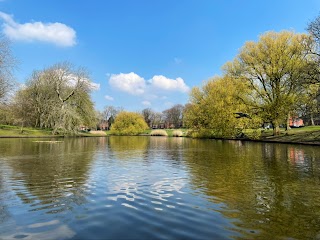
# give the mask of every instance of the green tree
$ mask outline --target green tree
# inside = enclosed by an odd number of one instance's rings
[[[298,97],[304,90],[304,84],[311,79],[310,72],[317,67],[315,60],[309,53],[314,46],[311,36],[304,34],[298,34],[286,31],[280,32],[267,32],[260,37],[258,42],[248,41],[242,48],[239,54],[232,63],[228,63],[225,68],[226,74],[242,81],[250,87],[250,93],[242,99],[248,106],[262,117],[266,121],[272,122],[274,129],[274,135],[279,134],[279,124],[285,121],[290,111],[292,111],[296,101],[298,101]]]
[[[320,103],[319,105],[320,97],[320,83],[317,84],[313,84],[309,85],[309,87],[305,89],[304,93],[301,95],[299,107],[299,111],[301,111],[303,115],[309,119],[310,119],[310,125],[315,126],[314,117],[319,114],[320,108]]]
[[[53,133],[68,134],[76,133],[80,125],[91,126],[95,123],[95,115],[94,106],[90,94],[93,85],[86,71],[82,68],[75,69],[70,63],[61,63],[40,71],[35,71],[27,82],[25,87],[17,92],[14,100],[16,119],[22,119],[24,122],[36,127],[53,129]]]
[[[137,113],[131,112],[121,111],[116,117],[112,126],[111,127],[111,132],[112,134],[121,135],[136,135],[142,133],[149,128],[148,127],[148,126],[143,117],[143,116]]]
[[[228,77],[215,77],[214,79],[210,80],[203,85],[202,88],[194,87],[191,91],[189,103],[186,106],[184,113],[184,124],[191,129],[194,137],[232,137],[238,134],[243,129],[249,127],[255,120],[248,118],[237,118],[235,113],[240,112],[246,113],[247,109],[246,106],[241,102],[238,96],[240,92],[242,94],[246,91],[243,83]]]

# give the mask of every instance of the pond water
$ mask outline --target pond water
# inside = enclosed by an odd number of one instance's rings
[[[320,147],[280,144],[211,140],[200,140],[181,138],[149,137],[102,137],[100,138],[71,138],[49,143],[47,139],[0,139],[0,239],[249,239],[320,239]]]

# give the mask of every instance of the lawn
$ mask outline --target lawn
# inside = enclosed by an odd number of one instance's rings
[[[272,129],[266,130],[261,130],[261,138],[251,137],[254,139],[258,139],[263,141],[290,142],[296,142],[313,143],[320,144],[320,126],[307,126],[300,128],[293,128],[288,131],[284,131],[286,130],[281,128],[280,135],[276,136],[272,136],[273,132]],[[51,130],[47,129],[39,129],[30,127],[26,127],[22,128],[18,126],[0,125],[0,137],[41,137],[52,136]],[[111,131],[94,131],[91,133],[79,133],[79,136],[109,136]],[[168,137],[172,137],[173,131],[178,130],[182,131],[184,136],[186,135],[187,129],[163,129],[168,133]],[[256,130],[249,129],[244,131],[245,134],[250,137]],[[141,135],[149,135],[153,129],[148,129]]]
[[[51,130],[33,128],[31,127],[26,127],[22,128],[18,126],[2,125],[0,125],[0,136],[15,136],[19,137],[30,136],[48,136],[52,135]]]

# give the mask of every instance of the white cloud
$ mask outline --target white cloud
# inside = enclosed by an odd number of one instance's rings
[[[114,101],[114,98],[108,95],[107,96],[106,94],[105,99],[110,101]]]
[[[153,76],[150,80],[145,80],[144,78],[133,72],[128,73],[112,74],[109,78],[109,84],[112,88],[134,95],[139,96],[143,95],[145,101],[141,104],[147,105],[152,104],[148,101],[156,99],[161,99],[163,100],[168,98],[163,94],[169,94],[175,92],[187,93],[190,89],[185,83],[183,79],[179,77],[175,79],[171,79],[166,77],[162,75],[157,75]]]
[[[144,93],[146,87],[146,83],[145,79],[133,72],[125,74],[125,73],[116,74],[112,74],[109,79],[109,84],[113,87],[121,91],[129,93],[135,95],[140,95]]]
[[[153,87],[160,89],[171,91],[177,91],[184,92],[188,92],[190,88],[186,85],[183,79],[179,77],[175,79],[171,79],[166,77],[162,75],[156,75],[150,80],[149,81]]]
[[[151,106],[151,102],[147,101],[142,101],[141,103],[145,106]]]
[[[13,40],[22,41],[40,41],[45,42],[52,43],[58,46],[67,47],[74,46],[76,43],[76,34],[75,30],[68,26],[62,23],[49,23],[35,22],[20,24],[14,21],[13,16],[0,11],[0,18],[2,18],[4,22],[3,25],[3,31],[5,35],[9,38]]]

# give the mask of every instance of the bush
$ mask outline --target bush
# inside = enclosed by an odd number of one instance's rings
[[[142,133],[149,128],[148,127],[148,126],[143,117],[143,116],[137,113],[131,112],[124,112],[126,111],[119,113],[115,119],[113,124],[111,128],[111,134],[120,135],[137,135]]]
[[[168,136],[167,132],[164,130],[154,130],[152,131],[151,131],[150,135],[153,136]]]
[[[182,137],[183,136],[183,132],[180,130],[175,130],[172,132],[172,136],[175,137]]]
[[[260,139],[261,137],[261,129],[253,129],[251,130],[246,132],[246,135],[251,139]]]

